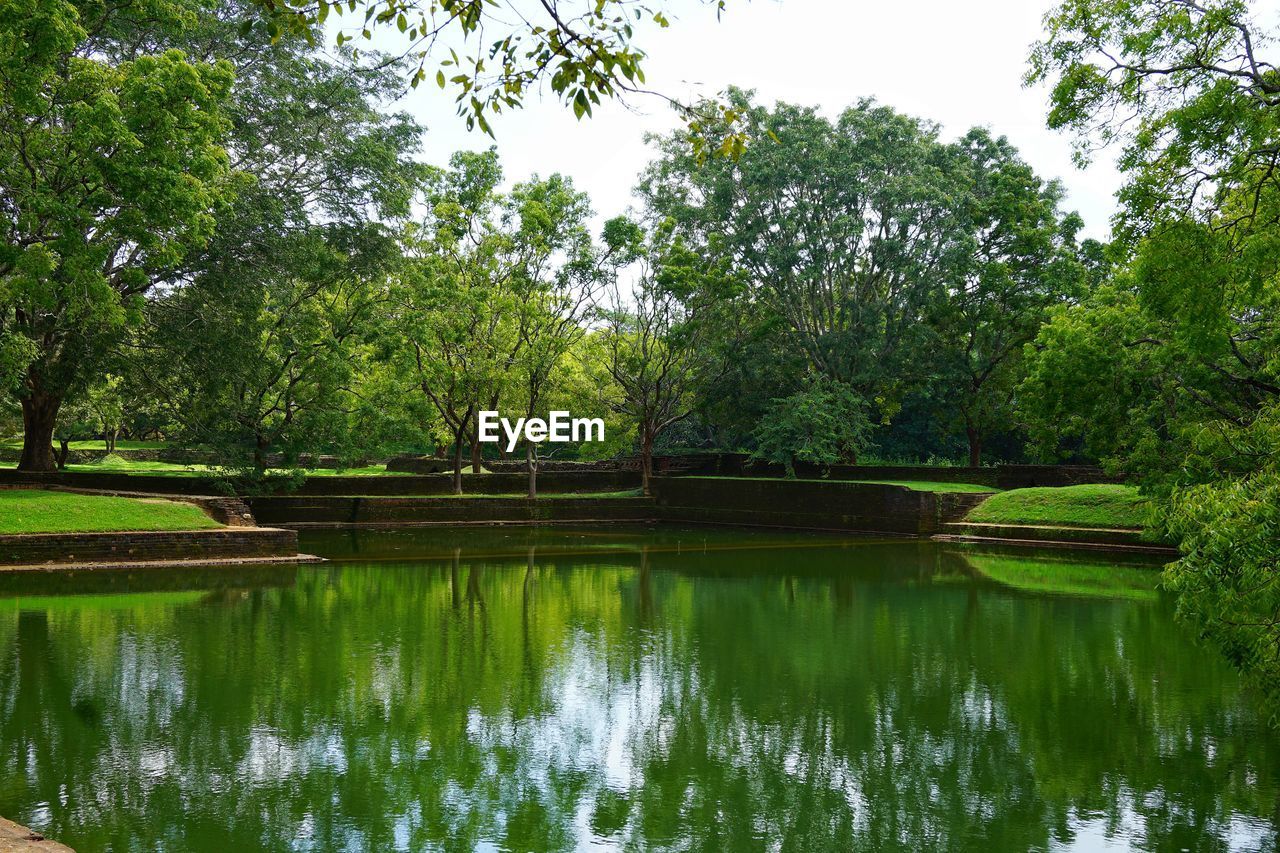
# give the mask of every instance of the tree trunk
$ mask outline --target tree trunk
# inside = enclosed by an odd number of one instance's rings
[[[119,433],[119,429],[111,429],[106,431],[105,436],[105,440],[106,448],[108,453],[115,453]]]
[[[538,463],[537,456],[536,444],[530,441],[526,441],[526,461],[528,476],[528,498],[533,499],[537,499],[537,467]]]
[[[70,439],[62,437],[59,441],[59,448],[56,454],[56,466],[59,471],[65,470],[69,453],[69,449]]]
[[[482,472],[482,461],[481,444],[479,440],[479,416],[474,421],[471,437],[471,444],[470,448],[472,472],[478,474]]]
[[[453,466],[453,494],[458,495],[463,494],[462,483],[463,451],[463,446],[461,440],[465,431],[465,424],[464,427],[454,431]]]
[[[981,431],[971,426],[967,426],[966,430],[969,446],[969,463],[970,467],[977,467],[981,465],[982,438]]]
[[[651,496],[650,482],[652,475],[652,467],[654,439],[647,427],[642,432],[641,457],[642,492],[643,496]]]
[[[255,443],[253,455],[253,460],[255,471],[263,473],[266,469],[266,452],[268,444],[267,439],[261,435],[255,437]]]
[[[21,399],[24,428],[23,447],[17,470],[37,472],[53,472],[56,468],[52,442],[54,430],[61,399],[37,392]]]

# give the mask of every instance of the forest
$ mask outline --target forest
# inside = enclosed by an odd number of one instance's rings
[[[1182,554],[1164,573],[1183,615],[1276,700],[1280,695],[1280,74],[1262,53],[1274,40],[1243,0],[1067,0],[1048,16],[1027,61],[1027,82],[1047,89],[1046,123],[1074,138],[1081,163],[1105,147],[1119,154],[1118,210],[1108,242],[1087,239],[1057,180],[1037,173],[995,127],[956,134],[876,100],[855,100],[837,115],[733,88],[698,103],[674,103],[680,129],[655,137],[630,210],[602,211],[563,174],[509,175],[484,134],[501,134],[501,114],[542,91],[586,121],[600,102],[643,92],[643,54],[632,38],[633,11],[666,25],[662,9],[619,0],[586,4],[545,23],[496,24],[481,0],[299,4],[224,0],[0,0],[0,432],[20,443],[20,471],[55,471],[79,439],[154,441],[214,454],[229,475],[266,478],[300,466],[306,455],[329,454],[352,466],[401,452],[445,455],[460,493],[464,466],[482,466],[478,412],[530,418],[559,410],[606,421],[606,441],[554,449],[557,459],[637,456],[647,477],[655,454],[737,450],[783,466],[880,461],[981,465],[1002,461],[1095,462],[1143,487]],[[443,160],[426,130],[395,105],[403,97],[453,97],[478,143]],[[397,31],[414,46],[392,56],[326,33],[329,15],[363,16],[365,31]],[[435,40],[488,27],[484,48],[463,56]],[[518,451],[533,472],[546,449],[525,441]]]

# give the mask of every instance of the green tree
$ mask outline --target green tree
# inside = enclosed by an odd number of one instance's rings
[[[642,94],[659,97],[672,105],[686,120],[701,152],[706,143],[702,127],[736,117],[732,107],[716,103],[687,104],[645,88],[644,54],[636,39],[647,27],[669,27],[665,3],[645,0],[575,0],[571,2],[515,2],[503,10],[484,0],[442,0],[428,3],[417,0],[256,0],[265,20],[258,28],[273,40],[297,33],[314,40],[330,15],[350,14],[353,27],[340,30],[336,38],[339,48],[359,37],[369,41],[377,34],[398,43],[393,52],[409,60],[408,82],[414,87],[427,80],[452,94],[468,129],[477,128],[492,135],[491,119],[505,111],[520,108],[529,94],[545,86],[581,119],[606,100]],[[731,133],[716,141],[721,152],[730,154],[741,148],[742,136]],[[722,12],[726,0],[700,0]]]
[[[970,248],[960,210],[967,187],[964,165],[953,149],[939,141],[936,127],[866,100],[846,110],[833,123],[814,109],[782,103],[771,109],[753,104],[748,93],[735,91],[731,99],[751,143],[737,160],[699,158],[689,150],[687,134],[676,134],[662,141],[662,156],[643,175],[640,191],[650,212],[702,253],[728,265],[743,281],[742,302],[779,341],[776,350],[803,355],[805,370],[848,385],[854,394],[870,402],[875,419],[892,417],[904,392],[926,376],[925,362],[918,357],[928,339],[927,310],[963,272]],[[771,398],[796,391],[793,379],[790,387],[771,389]]]
[[[0,338],[24,337],[32,347],[19,388],[24,422],[24,446],[19,466],[25,470],[51,470],[54,465],[50,441],[62,399],[83,386],[137,315],[141,297],[212,235],[215,210],[227,201],[231,169],[223,144],[229,127],[224,108],[233,79],[227,63],[191,61],[181,51],[167,50],[115,63],[87,49],[91,37],[115,15],[135,11],[67,0],[36,0],[0,8],[0,155],[0,204],[4,209],[0,255]],[[149,14],[163,19],[174,7],[158,2]]]
[[[543,182],[535,178],[514,188],[511,200],[519,223],[514,236],[522,266],[513,282],[513,306],[519,344],[509,393],[527,419],[547,412],[546,402],[574,346],[583,338],[598,295],[598,266],[608,260],[595,252],[586,223],[591,212],[586,195],[575,191],[568,179],[555,174]],[[534,442],[525,442],[529,498],[537,497],[538,448]]]
[[[1165,526],[1181,540],[1185,557],[1167,571],[1168,583],[1180,592],[1180,611],[1225,649],[1274,700],[1280,701],[1280,597],[1276,590],[1280,551],[1271,532],[1273,487],[1277,479],[1275,413],[1280,403],[1280,340],[1276,322],[1280,300],[1280,191],[1276,171],[1280,149],[1280,81],[1265,54],[1276,33],[1258,27],[1242,0],[1156,2],[1152,0],[1070,0],[1047,17],[1047,37],[1033,49],[1029,80],[1052,83],[1050,125],[1074,131],[1082,158],[1099,145],[1118,144],[1126,182],[1120,193],[1119,250],[1128,267],[1119,278],[1120,290],[1097,310],[1058,317],[1042,337],[1046,365],[1057,342],[1097,353],[1108,335],[1117,344],[1124,385],[1140,384],[1143,391],[1125,399],[1133,415],[1114,451],[1165,500]],[[1123,321],[1109,330],[1107,314]],[[1034,381],[1047,386],[1047,373]]]
[[[381,104],[399,94],[403,83],[392,68],[355,74],[294,35],[271,44],[241,33],[240,25],[257,11],[234,0],[183,0],[185,14],[178,22],[125,19],[101,38],[102,49],[123,61],[153,46],[174,46],[199,57],[229,56],[238,80],[225,109],[232,122],[228,146],[237,176],[237,196],[220,210],[211,240],[188,257],[161,294],[147,303],[144,326],[121,359],[127,366],[136,353],[139,370],[129,372],[147,400],[157,400],[183,440],[215,449],[227,464],[262,469],[269,454],[292,460],[301,450],[324,450],[355,457],[348,414],[358,406],[352,396],[368,353],[361,347],[369,315],[398,259],[395,234],[419,183],[422,167],[412,161],[422,130],[405,115],[386,112]]]
[[[395,282],[384,353],[398,365],[407,387],[422,395],[435,410],[453,448],[454,491],[461,494],[463,447],[472,438],[474,466],[479,466],[479,446],[474,440],[478,410],[495,408],[512,379],[510,373],[522,344],[517,324],[516,279],[524,272],[521,255],[513,240],[509,201],[497,189],[503,175],[496,152],[492,149],[483,153],[459,152],[450,159],[450,167],[431,176],[426,187],[427,221],[409,231],[407,265]]]
[[[800,461],[826,466],[842,462],[854,461],[867,444],[870,424],[866,414],[866,404],[845,385],[824,377],[818,376],[811,379],[801,391],[773,401],[754,433],[757,449],[754,455],[758,458],[785,466],[788,477],[795,478],[795,462]]]
[[[603,365],[614,387],[602,391],[602,402],[635,426],[640,455],[643,494],[649,495],[655,443],[667,429],[691,415],[698,402],[697,389],[705,387],[722,368],[709,339],[715,326],[707,321],[718,294],[725,286],[725,272],[662,231],[646,240],[640,225],[617,217],[605,224],[605,242],[620,260],[610,280],[603,312],[603,327],[597,334]],[[623,284],[618,273],[624,266],[632,266],[630,284]]]
[[[268,467],[268,453],[277,451],[290,463],[300,452],[322,448],[346,456],[359,456],[362,442],[349,432],[349,413],[355,409],[354,389],[367,354],[365,346],[374,314],[386,298],[386,278],[399,250],[393,240],[379,235],[342,235],[317,232],[282,243],[277,265],[253,275],[206,276],[152,302],[145,357],[153,392],[161,394],[187,442],[209,447],[230,467],[251,467],[258,476]]]
[[[943,295],[926,308],[934,338],[927,350],[937,372],[932,399],[939,407],[936,416],[961,428],[968,444],[969,465],[981,465],[984,437],[1014,420],[1014,390],[1020,375],[1020,358],[1024,345],[1034,337],[1051,306],[1082,294],[1085,268],[1077,258],[1076,232],[1082,223],[1077,215],[1061,216],[1058,209],[1063,189],[1055,182],[1043,182],[1003,137],[995,139],[983,129],[974,129],[955,145],[968,171],[962,206],[968,261]]]

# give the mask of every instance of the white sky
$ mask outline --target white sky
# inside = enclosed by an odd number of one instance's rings
[[[648,53],[645,69],[649,87],[685,99],[695,92],[712,95],[730,85],[756,90],[760,102],[784,101],[821,107],[831,117],[861,97],[870,96],[903,112],[941,123],[945,138],[954,138],[976,124],[1008,137],[1043,178],[1060,178],[1068,192],[1064,208],[1077,210],[1085,220],[1085,236],[1106,237],[1120,180],[1108,154],[1081,171],[1071,162],[1069,137],[1045,128],[1046,92],[1022,87],[1029,45],[1040,36],[1042,15],[1055,4],[1047,0],[732,0],[718,24],[713,8],[687,0],[669,0],[670,29],[645,32],[641,45]],[[600,220],[624,211],[633,201],[631,193],[638,172],[653,156],[642,135],[676,127],[677,117],[656,98],[598,107],[595,117],[578,123],[567,108],[548,97],[531,99],[522,111],[500,115],[493,126],[508,181],[558,172],[571,176],[576,186],[588,192]],[[492,141],[480,132],[468,132],[454,112],[453,100],[429,79],[395,106],[415,114],[427,127],[424,157],[442,165],[455,149],[485,149]]]

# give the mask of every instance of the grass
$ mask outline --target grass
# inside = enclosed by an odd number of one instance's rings
[[[1148,525],[1148,502],[1132,486],[1105,484],[1089,484],[1054,488],[1042,487],[1010,490],[993,496],[971,510],[966,520],[971,522],[1019,525],[1037,525],[1123,529],[1141,529]]]
[[[556,493],[544,493],[539,491],[537,499],[592,499],[641,497],[643,492],[639,488],[630,490],[606,492]],[[418,497],[443,498],[518,498],[523,499],[527,498],[527,491],[506,493],[464,493],[459,495],[451,494],[439,494],[423,495]]]
[[[116,443],[116,450],[138,450],[165,449],[170,445],[164,441],[140,441],[120,439]],[[106,443],[101,439],[71,441],[69,445],[70,450],[85,451],[106,451]],[[21,436],[1,441],[0,446],[22,448],[23,440]]]
[[[172,476],[205,476],[219,472],[215,467],[201,464],[186,464],[152,461],[143,461],[120,459],[93,463],[70,463],[65,467],[69,472],[158,474]],[[383,465],[372,465],[356,468],[340,469],[303,469],[306,476],[405,476],[403,472],[388,472]],[[6,467],[15,467],[12,463]]]
[[[990,493],[999,492],[997,488],[981,484],[928,481],[900,480],[857,480],[849,482],[902,486],[913,490],[943,493]]]
[[[8,489],[0,491],[0,534],[207,529],[221,527],[195,505],[160,499],[139,499],[42,490]]]
[[[919,480],[848,480],[833,478],[827,479],[805,478],[786,479],[775,477],[734,477],[709,475],[688,477],[691,479],[748,480],[779,482],[848,483],[887,485],[902,486],[913,490],[931,492],[980,493],[996,492],[1000,490],[986,485]]]

